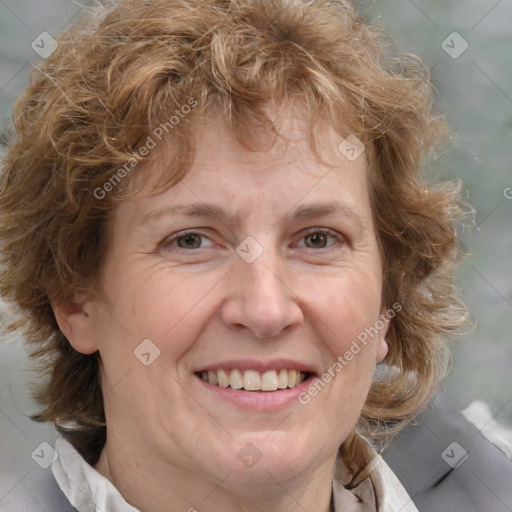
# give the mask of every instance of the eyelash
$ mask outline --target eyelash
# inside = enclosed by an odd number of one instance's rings
[[[179,247],[172,243],[191,235],[198,235],[203,239],[207,239],[211,241],[208,236],[198,231],[194,230],[186,230],[174,234],[167,237],[163,240],[160,246],[164,248],[173,247],[177,249],[181,249],[190,251],[194,249],[187,249]]]
[[[345,239],[342,235],[330,229],[326,228],[310,228],[301,236],[301,240],[305,240],[309,236],[316,234],[326,235],[336,240],[334,243],[325,247],[319,249],[329,249],[336,241],[340,243],[344,243]],[[312,248],[304,247],[310,249]],[[303,247],[305,246],[300,246]]]
[[[193,251],[199,249],[204,249],[205,247],[200,247],[193,249],[187,249],[173,244],[177,241],[191,235],[197,235],[203,239],[201,240],[208,239],[212,244],[206,247],[209,247],[216,244],[208,236],[197,230],[185,230],[169,236],[161,242],[160,246],[165,249],[169,248],[180,249],[187,251]],[[332,239],[335,241],[325,247],[321,247],[318,249],[330,249],[337,241],[342,244],[346,244],[346,240],[344,236],[328,228],[310,228],[301,235],[300,240],[303,241],[308,237],[315,234],[319,234],[326,235]],[[306,249],[319,250],[303,245],[298,246]]]

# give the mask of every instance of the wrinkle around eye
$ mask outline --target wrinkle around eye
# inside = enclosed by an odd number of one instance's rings
[[[184,230],[168,236],[158,244],[159,250],[168,252],[179,251],[193,252],[214,247],[220,247],[220,245],[218,244],[205,234],[197,230]],[[188,239],[186,237],[195,237],[193,236],[200,238],[200,245],[196,247],[185,247],[177,244],[179,241]],[[204,246],[203,242],[208,242]]]
[[[294,246],[303,249],[315,251],[328,250],[334,250],[337,248],[333,246],[338,245],[338,249],[348,244],[348,242],[345,236],[335,231],[328,228],[312,228],[301,234],[300,242]],[[305,242],[308,238],[318,234],[325,236],[327,240],[327,245],[318,247],[307,246]],[[328,243],[330,238],[332,243]]]

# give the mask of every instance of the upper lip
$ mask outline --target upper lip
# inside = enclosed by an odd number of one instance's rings
[[[197,368],[193,373],[204,371],[230,370],[234,369],[245,370],[252,370],[262,372],[273,370],[285,369],[288,370],[298,370],[309,373],[316,374],[316,372],[313,366],[309,364],[289,359],[278,359],[262,361],[251,359],[247,359],[243,360],[232,360],[209,364]]]

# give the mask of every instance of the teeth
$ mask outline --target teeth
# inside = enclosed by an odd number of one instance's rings
[[[207,376],[208,379],[207,379],[210,383],[218,385],[219,383],[219,379],[216,371],[208,371]]]
[[[252,391],[261,390],[261,381],[259,372],[252,370],[245,370],[243,377],[243,386],[245,390]]]
[[[279,389],[293,388],[301,384],[305,378],[305,374],[298,370],[288,370],[284,369],[278,370],[271,370],[260,373],[254,370],[247,370],[243,371],[236,369],[226,371],[221,369],[216,371],[204,371],[199,374],[203,381],[225,388],[230,387],[237,390],[243,389],[247,391],[275,391]]]
[[[234,389],[241,389],[243,386],[243,382],[241,373],[237,370],[236,369],[231,371],[229,379],[230,387]]]
[[[278,388],[280,389],[284,389],[289,386],[288,385],[288,374],[287,370],[281,370],[279,371],[278,382]]]
[[[267,371],[263,373],[261,380],[261,391],[274,391],[278,389],[278,380],[277,373],[274,369],[270,371]]]
[[[296,386],[299,379],[299,377],[296,370],[290,370],[292,371],[288,371],[288,387],[292,388]]]
[[[230,383],[229,379],[224,370],[219,370],[215,373],[217,373],[218,381],[218,385],[221,387],[226,388],[228,387]],[[213,384],[215,382],[209,381]]]

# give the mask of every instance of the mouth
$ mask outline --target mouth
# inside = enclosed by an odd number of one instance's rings
[[[311,372],[295,369],[273,369],[264,371],[260,371],[252,369],[241,369],[233,368],[231,369],[201,370],[195,373],[202,381],[221,388],[230,388],[236,390],[251,392],[273,392],[296,388],[315,375]]]

